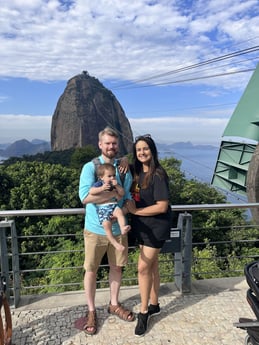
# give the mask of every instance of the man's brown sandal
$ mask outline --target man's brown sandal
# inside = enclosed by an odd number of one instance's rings
[[[86,324],[84,326],[84,330],[87,335],[94,335],[97,331],[97,318],[96,311],[88,311],[87,317],[86,320]]]
[[[118,305],[113,305],[109,304],[108,309],[108,313],[118,316],[122,320],[130,322],[135,320],[135,316],[134,313],[129,310],[125,308],[119,303]]]

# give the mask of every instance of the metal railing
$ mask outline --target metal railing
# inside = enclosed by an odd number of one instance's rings
[[[33,271],[37,272],[49,270],[48,268],[29,270],[20,270],[20,259],[23,254],[18,251],[18,240],[23,236],[17,236],[15,222],[12,218],[18,217],[51,216],[84,215],[85,209],[79,209],[57,209],[35,210],[14,210],[0,211],[0,219],[4,218],[0,223],[0,246],[1,274],[7,277],[7,295],[13,302],[15,308],[18,304],[21,296],[21,292],[27,288],[21,285],[21,275]],[[245,204],[213,204],[191,205],[182,205],[172,206],[172,211],[183,212],[179,214],[177,227],[171,230],[171,239],[167,241],[162,251],[164,253],[173,253],[173,260],[174,272],[172,277],[178,289],[182,292],[191,292],[192,266],[192,250],[193,246],[192,239],[192,216],[187,212],[201,210],[213,210],[241,208],[249,209],[247,208],[259,207],[259,203],[249,203]],[[79,282],[71,282],[71,285],[78,286]],[[69,267],[72,269],[78,269],[83,267]],[[61,270],[61,267],[56,267],[55,270]],[[65,237],[73,234],[64,234]],[[44,252],[35,254],[41,254],[48,253]],[[26,255],[33,254],[28,252]],[[35,287],[26,287],[28,288],[36,288]],[[7,247],[8,240],[10,242]],[[178,240],[178,245],[175,246]],[[60,234],[57,236],[64,236]]]

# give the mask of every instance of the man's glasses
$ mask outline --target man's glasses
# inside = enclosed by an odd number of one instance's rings
[[[136,142],[142,139],[143,138],[151,138],[151,135],[149,134],[146,134],[142,135],[135,137],[135,142]]]

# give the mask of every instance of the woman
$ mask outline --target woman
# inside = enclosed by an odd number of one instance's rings
[[[139,244],[140,252],[138,263],[138,279],[141,301],[140,313],[138,315],[138,320],[135,330],[135,336],[143,336],[147,329],[149,317],[160,313],[160,308],[158,298],[160,283],[158,255],[165,241],[170,236],[171,218],[171,210],[169,202],[169,188],[168,177],[158,160],[158,155],[156,146],[150,135],[144,135],[136,138],[133,148],[133,170],[134,178],[132,194],[135,202],[127,202],[128,211],[132,214],[132,231],[135,235]]]

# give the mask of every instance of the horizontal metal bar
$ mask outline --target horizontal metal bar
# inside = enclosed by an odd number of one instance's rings
[[[52,238],[63,237],[61,238],[68,237],[81,237],[82,235],[82,233],[79,234],[73,233],[69,234],[49,234],[43,235],[45,234],[38,235],[22,236],[17,236],[18,239],[39,238],[47,238],[54,237]],[[11,236],[9,236],[8,239],[11,239]],[[83,233],[83,230],[82,231]]]
[[[81,285],[82,283],[83,282],[79,282],[77,283],[67,283],[57,284],[41,285],[24,286],[22,289],[26,290],[30,289],[34,289],[38,288],[40,289],[48,287],[55,287],[72,286]]]
[[[50,271],[55,270],[59,271],[71,269],[83,269],[83,266],[72,266],[68,267],[60,267],[44,268],[30,269],[20,270],[20,273],[26,273],[37,272]]]
[[[242,243],[255,243],[259,241],[259,240],[251,239],[253,240],[237,240],[221,241],[210,241],[209,243],[210,245],[221,244],[225,244]],[[192,242],[192,246],[194,246],[192,247],[200,245],[202,246],[206,246],[207,244],[207,242]]]
[[[20,253],[19,256],[37,255],[39,255],[54,254],[67,253],[71,253],[82,252],[84,251],[79,249],[77,250],[70,250],[54,251],[46,251],[36,252],[32,252]],[[28,237],[29,239],[29,236]]]
[[[84,208],[76,208],[72,209],[46,209],[24,210],[10,210],[0,211],[0,217],[21,216],[35,216],[58,215],[82,215],[86,212]],[[226,203],[221,204],[206,204],[184,205],[171,205],[171,209],[174,211],[181,211],[200,210],[223,209],[246,208],[254,208],[259,207],[259,203],[244,203],[240,204]]]
[[[171,206],[171,209],[174,211],[181,211],[200,210],[204,210],[221,209],[225,209],[244,208],[254,208],[259,207],[259,203],[245,203],[239,204],[228,203],[224,204],[206,204],[186,205],[175,205]],[[1,216],[1,211],[0,214]]]
[[[25,210],[12,210],[0,211],[0,217],[20,216],[33,216],[60,215],[78,215],[86,213],[84,208],[75,208],[73,209],[45,209]]]

